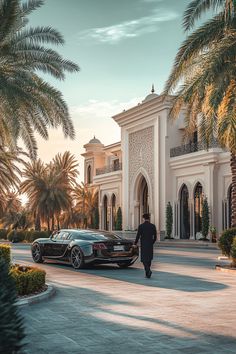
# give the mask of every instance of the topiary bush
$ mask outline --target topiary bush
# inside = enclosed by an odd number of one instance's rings
[[[45,271],[35,267],[33,267],[16,265],[11,268],[10,273],[15,282],[18,295],[23,296],[21,295],[26,295],[34,293],[39,291],[44,288],[45,284],[45,279],[46,273]]]
[[[236,228],[232,228],[224,231],[223,232],[220,237],[218,243],[218,245],[221,250],[223,255],[230,257],[231,253],[231,248],[233,241],[233,240],[236,235]]]
[[[11,250],[10,245],[6,244],[0,244],[0,259],[2,259],[9,267],[11,260]]]
[[[172,207],[170,203],[171,202],[168,202],[166,208],[166,237],[164,238],[169,239],[171,238],[173,223],[173,212]]]
[[[122,211],[120,206],[117,211],[116,219],[115,230],[122,230]]]
[[[6,240],[7,239],[7,235],[8,231],[5,229],[0,229],[0,241],[2,239]]]
[[[24,337],[23,323],[20,314],[19,316],[18,308],[16,302],[17,298],[15,285],[13,279],[9,274],[9,270],[7,265],[5,261],[0,257],[0,312],[1,316],[0,325],[0,353],[8,354],[15,353],[19,353],[22,347],[22,341]]]
[[[209,207],[208,203],[207,198],[204,198],[202,208],[202,230],[203,240],[207,240],[207,238],[209,231]]]

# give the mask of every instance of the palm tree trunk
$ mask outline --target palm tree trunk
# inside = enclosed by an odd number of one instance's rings
[[[57,229],[60,230],[60,222],[59,215],[58,213],[57,220]]]
[[[52,232],[54,230],[55,226],[54,213],[52,213]]]
[[[232,190],[231,207],[232,212],[231,219],[231,227],[236,227],[236,155],[232,153],[231,154],[231,161],[230,163],[232,175]]]
[[[35,215],[35,230],[40,231],[41,231],[41,223],[40,216],[38,212],[36,212]]]
[[[50,230],[50,217],[48,215],[47,220],[47,226],[49,232]]]

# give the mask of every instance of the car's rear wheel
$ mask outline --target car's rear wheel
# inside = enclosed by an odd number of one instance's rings
[[[131,261],[126,261],[122,262],[119,262],[117,263],[120,268],[127,268],[133,264],[133,262]]]
[[[81,250],[78,246],[76,246],[72,248],[71,253],[71,263],[74,269],[80,269],[84,267],[84,256]]]
[[[37,243],[35,243],[32,247],[32,257],[34,261],[34,262],[39,263],[43,263],[42,252],[39,244]]]

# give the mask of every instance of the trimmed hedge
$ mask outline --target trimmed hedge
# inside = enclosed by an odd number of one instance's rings
[[[220,237],[218,243],[218,245],[224,255],[230,257],[232,243],[234,238],[236,235],[236,228],[232,228],[224,231],[223,232]]]
[[[10,265],[11,259],[11,249],[10,245],[6,244],[0,244],[0,258],[2,258],[5,262],[6,263],[9,265]]]
[[[8,230],[4,229],[0,229],[0,239],[5,239],[6,241],[7,237]]]
[[[37,239],[40,238],[48,238],[50,234],[48,231],[41,231],[29,230],[31,231],[23,230],[16,230],[16,233],[15,230],[12,230],[8,233],[7,238],[8,240],[12,242],[12,240],[13,242],[16,235],[17,242],[24,242],[22,241],[32,242]]]
[[[11,268],[10,273],[10,274],[13,278],[15,282],[18,295],[23,296],[21,295],[26,295],[34,293],[41,290],[45,285],[45,281],[46,273],[45,271],[35,267],[24,266],[16,265]]]

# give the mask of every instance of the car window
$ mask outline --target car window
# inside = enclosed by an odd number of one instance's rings
[[[64,240],[69,239],[70,234],[68,233],[70,232],[64,232],[62,237],[63,239]]]
[[[63,240],[64,238],[64,236],[65,232],[62,232],[62,231],[58,233],[56,237],[56,240]]]
[[[72,237],[73,239],[86,240],[91,240],[89,241],[96,240],[107,240],[112,239],[112,240],[116,239],[120,239],[122,238],[117,235],[112,233],[106,232],[100,232],[86,231],[83,231],[79,232],[74,232],[72,233]]]

